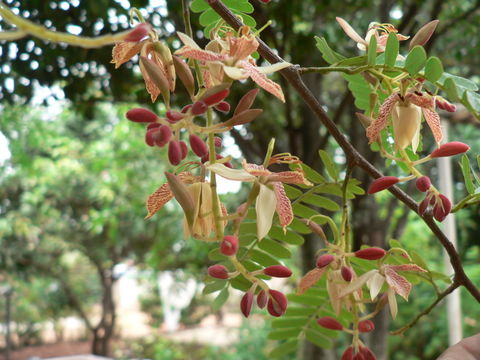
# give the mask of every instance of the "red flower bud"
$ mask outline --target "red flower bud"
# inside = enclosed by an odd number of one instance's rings
[[[370,260],[377,260],[385,256],[386,252],[384,249],[376,247],[370,247],[363,249],[359,250],[354,253],[356,257],[363,259]]]
[[[148,146],[152,146],[152,148],[155,144],[155,139],[159,136],[160,132],[160,131],[159,127],[155,127],[157,128],[154,128],[147,130],[145,137],[145,141]]]
[[[363,320],[358,323],[358,329],[360,332],[364,332],[364,333],[373,331],[375,328],[375,327],[374,323],[370,320]]]
[[[434,158],[451,156],[459,154],[464,153],[470,149],[468,145],[461,142],[450,142],[442,145],[431,153],[431,158]]]
[[[224,113],[228,113],[230,110],[230,105],[229,103],[225,101],[221,101],[221,102],[215,105],[215,109],[219,111]]]
[[[440,222],[444,222],[443,221],[446,217],[447,214],[446,214],[444,210],[440,204],[436,204],[433,209],[433,215],[436,220]]]
[[[247,319],[249,315],[250,314],[253,303],[253,293],[249,291],[245,293],[241,300],[240,305],[241,310],[243,314]]]
[[[257,295],[257,306],[261,309],[262,309],[266,306],[268,298],[266,292],[263,290],[261,290]]]
[[[353,360],[353,348],[351,346],[346,349],[341,358],[341,360]]]
[[[420,215],[424,215],[428,207],[430,200],[427,196],[419,205],[418,212]]]
[[[229,277],[227,268],[225,266],[218,264],[211,266],[208,269],[208,275],[214,278],[221,279],[228,279]]]
[[[129,32],[127,34],[123,39],[124,41],[131,42],[138,42],[140,41],[147,36],[149,31],[150,31],[151,27],[149,24],[145,23],[141,23],[138,25],[133,29]]]
[[[215,147],[220,148],[222,145],[222,139],[219,137],[214,137],[214,139]]]
[[[239,114],[246,110],[250,109],[259,91],[258,87],[257,89],[253,89],[249,91],[240,99],[234,112],[234,116],[235,115]]]
[[[189,111],[192,108],[193,104],[187,104],[189,105],[185,105],[181,110],[181,113],[185,113]]]
[[[431,182],[429,177],[427,176],[420,176],[416,181],[416,186],[419,191],[424,192],[428,191],[428,190],[431,186]]]
[[[360,352],[358,353],[353,356],[353,360],[365,360],[364,356]]]
[[[223,255],[228,256],[232,256],[236,254],[238,250],[239,246],[238,238],[236,236],[228,235],[224,237],[224,238],[220,245],[220,251]]]
[[[203,100],[204,103],[209,106],[220,103],[223,100],[227,97],[229,93],[229,89],[227,88],[225,89],[220,91],[204,99]]]
[[[384,176],[375,180],[370,185],[368,190],[368,194],[373,194],[380,191],[384,190],[394,185],[399,182],[399,178],[392,176]]]
[[[292,271],[287,267],[282,265],[273,265],[264,269],[263,272],[266,275],[279,278],[287,278],[291,276],[292,275]]]
[[[191,109],[191,111],[192,115],[200,115],[206,112],[208,108],[207,104],[203,101],[198,101],[194,103]]]
[[[172,136],[172,131],[169,126],[165,125],[160,125],[158,135],[154,137],[155,143],[157,146],[162,147],[167,144],[170,140]]]
[[[171,164],[173,165],[177,165],[181,162],[182,158],[182,151],[179,142],[175,140],[171,140],[169,144],[168,151],[168,158]]]
[[[359,351],[363,356],[364,359],[367,360],[376,360],[376,357],[370,349],[366,347],[360,346]]]
[[[445,105],[445,110],[449,112],[455,112],[456,110],[456,106],[453,104],[447,102]]]
[[[286,310],[288,302],[287,299],[283,293],[279,291],[275,290],[269,290],[269,293],[270,297],[268,301],[267,308],[268,312],[273,316],[278,317],[284,314]]]
[[[186,116],[182,113],[177,111],[168,110],[166,113],[167,120],[171,123],[175,123],[179,121],[185,117]]]
[[[452,206],[451,202],[447,197],[442,194],[439,195],[439,196],[443,205],[443,207],[445,215],[447,215],[450,213]]]
[[[325,254],[318,257],[316,264],[317,267],[322,268],[328,265],[334,260],[334,256],[329,254]]]
[[[192,134],[189,138],[190,145],[192,150],[195,154],[201,158],[208,154],[208,149],[206,144],[205,143],[199,136]]]
[[[183,159],[185,159],[188,154],[188,149],[187,145],[184,141],[180,141],[179,143],[180,145],[182,156],[181,156],[183,161]]]
[[[142,108],[135,108],[128,111],[127,110],[126,116],[128,120],[139,123],[151,123],[155,122],[159,118],[156,114],[149,110]]]
[[[341,323],[332,317],[327,316],[318,319],[317,322],[319,325],[327,329],[334,330],[343,330],[343,327]]]
[[[158,128],[163,124],[157,123],[150,123],[149,125],[148,123],[146,130],[147,128],[147,131],[151,129]]]
[[[343,279],[347,282],[349,282],[351,281],[353,276],[353,272],[351,268],[346,266],[342,266],[341,269],[341,275]]]

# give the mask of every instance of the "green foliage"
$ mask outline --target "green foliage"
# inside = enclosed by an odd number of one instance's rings
[[[385,60],[385,65],[389,67],[393,67],[395,64],[397,57],[399,53],[399,41],[395,33],[390,33],[388,37],[384,54]]]
[[[426,62],[427,58],[426,52],[423,46],[417,45],[410,51],[406,58],[405,63],[405,68],[409,74],[413,76],[417,74],[424,66]]]

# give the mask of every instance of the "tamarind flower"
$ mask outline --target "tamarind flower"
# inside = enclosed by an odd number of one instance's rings
[[[361,50],[365,51],[369,45],[371,37],[375,36],[377,40],[377,52],[384,52],[385,50],[387,40],[390,33],[395,33],[399,41],[407,40],[410,36],[405,36],[401,34],[398,34],[398,30],[391,24],[385,23],[378,23],[374,22],[370,23],[365,39],[361,37],[349,23],[342,18],[336,17],[337,21],[347,35],[348,36],[357,43],[357,47]]]
[[[278,71],[291,65],[290,63],[282,62],[267,66],[260,67],[256,66],[255,61],[251,55],[257,50],[259,44],[254,34],[250,33],[250,27],[244,26],[239,31],[240,36],[236,36],[233,32],[227,32],[224,37],[220,37],[218,33],[214,34],[214,39],[202,50],[195,42],[195,41],[185,34],[177,31],[177,33],[184,46],[174,53],[187,58],[198,60],[203,68],[203,75],[206,86],[211,87],[224,82],[225,75],[232,80],[243,80],[250,78],[262,88],[278,98],[285,103],[284,95],[280,85],[267,78],[265,74],[272,73]]]
[[[218,163],[208,165],[207,168],[213,172],[227,179],[248,182],[256,182],[259,186],[259,192],[256,201],[257,227],[257,235],[259,240],[263,239],[268,233],[272,225],[274,213],[278,213],[280,224],[284,228],[284,232],[293,219],[293,213],[291,203],[285,192],[283,183],[294,184],[312,185],[304,176],[303,171],[286,171],[275,173],[271,172],[262,165],[250,164],[243,160],[243,169],[231,169],[222,164]]]
[[[182,207],[185,213],[184,226],[184,237],[188,238],[190,235],[198,239],[206,239],[215,229],[215,219],[212,207],[212,196],[210,184],[202,180],[202,177],[193,175],[189,172],[181,172],[176,176],[172,174],[167,174],[168,182],[162,185],[152,194],[148,197],[146,205],[148,213],[145,219],[149,219],[157,212],[162,209],[165,204],[175,197]],[[218,202],[224,216],[227,215],[226,209],[222,203]],[[226,226],[226,222],[223,222],[223,226]]]
[[[414,152],[417,150],[420,138],[420,131],[421,117],[422,113],[434,136],[436,142],[439,144],[443,137],[439,115],[435,110],[435,102],[434,98],[427,94],[412,92],[407,93],[404,97],[399,92],[393,92],[384,102],[381,106],[379,112],[378,117],[374,119],[367,129],[367,135],[370,144],[377,141],[382,130],[388,125],[388,121],[391,116],[392,119],[394,138],[397,149],[402,150],[411,145]]]
[[[399,295],[408,301],[408,297],[412,288],[412,284],[404,277],[397,272],[401,271],[426,272],[426,270],[415,264],[405,264],[401,265],[383,265],[378,269],[374,269],[367,272],[351,282],[339,295],[339,299],[358,290],[365,284],[366,284],[370,292],[370,296],[372,300],[378,295],[385,282],[388,286],[387,297],[392,318],[395,319],[398,311],[397,301],[395,295]]]
[[[175,90],[175,83],[176,75],[172,55],[168,47],[159,41],[150,37],[146,39],[141,38],[134,41],[128,39],[115,44],[112,51],[112,59],[111,63],[115,64],[116,69],[131,59],[138,54],[152,61],[160,70],[171,93]],[[161,90],[155,82],[153,81],[145,68],[144,64],[140,63],[140,69],[145,82],[147,91],[151,97],[153,103],[161,93]],[[149,31],[145,36],[152,31],[151,24],[143,23],[137,26],[137,28],[141,26]]]

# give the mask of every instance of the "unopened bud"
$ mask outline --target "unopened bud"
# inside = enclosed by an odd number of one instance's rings
[[[218,92],[203,99],[204,102],[209,106],[217,104],[224,100],[229,94],[229,89],[227,88]]]
[[[375,328],[375,327],[374,323],[370,320],[363,320],[358,323],[358,329],[359,331],[364,333],[373,331]]]
[[[362,113],[356,112],[355,114],[357,118],[360,122],[364,128],[368,128],[372,122],[373,120],[371,117],[367,116],[366,115]]]
[[[351,346],[346,349],[341,358],[341,360],[353,360],[353,348]]]
[[[380,259],[385,256],[386,252],[384,249],[376,247],[370,247],[368,248],[362,249],[355,252],[355,257],[368,260],[376,260]]]
[[[147,128],[147,131],[151,129],[158,128],[163,124],[157,123],[150,123],[149,125],[148,123],[146,130]]]
[[[439,20],[433,20],[421,27],[415,35],[410,42],[409,47],[410,51],[414,46],[418,45],[422,46],[426,44],[434,32],[439,22]]]
[[[161,125],[159,128],[159,132],[157,136],[155,138],[155,144],[160,147],[162,147],[167,144],[170,140],[172,136],[172,131],[169,126],[165,125]]]
[[[440,222],[444,222],[443,221],[446,217],[447,214],[445,212],[441,205],[437,203],[433,208],[433,215],[436,220]]]
[[[268,299],[266,292],[263,290],[261,290],[257,295],[257,306],[261,309],[262,309],[266,306]]]
[[[312,232],[319,236],[324,242],[328,242],[328,240],[323,230],[320,225],[308,219],[300,219],[301,221],[309,227]]]
[[[287,267],[282,265],[271,265],[273,266],[266,267],[263,271],[264,274],[270,276],[280,278],[287,278],[291,276],[292,275],[292,271]]]
[[[373,352],[368,348],[363,346],[360,346],[359,351],[359,353],[363,355],[364,360],[375,360],[377,359]]]
[[[326,254],[319,256],[316,262],[316,266],[319,268],[322,268],[328,265],[335,259],[333,255],[329,254]]]
[[[179,121],[185,117],[186,116],[182,113],[177,111],[168,110],[166,113],[167,120],[171,123],[175,123]]]
[[[223,126],[229,127],[233,127],[233,126],[246,124],[252,121],[258,117],[263,111],[262,109],[249,109],[247,110],[246,110],[241,113],[235,115],[231,118],[223,123]]]
[[[215,105],[215,109],[219,111],[224,113],[228,113],[230,111],[230,107],[231,108],[229,103],[225,101],[223,101]]]
[[[343,330],[343,327],[341,323],[337,320],[332,317],[326,316],[325,317],[319,318],[317,321],[318,324],[323,327],[327,329],[334,330]]]
[[[269,313],[273,316],[278,317],[284,314],[286,310],[288,302],[286,297],[282,292],[275,290],[269,290],[269,294],[270,296],[267,305],[267,309]]]
[[[130,42],[138,42],[140,41],[147,36],[151,28],[150,24],[144,23],[139,23],[135,28],[128,32],[126,36],[122,39],[125,41]]]
[[[147,145],[152,147],[155,145],[155,141],[156,137],[160,135],[159,127],[155,127],[157,128],[154,128],[147,130],[145,137],[145,141]]]
[[[218,264],[211,266],[208,269],[208,275],[214,278],[221,279],[228,279],[229,277],[227,268],[225,266]]]
[[[443,207],[445,215],[448,215],[450,212],[452,208],[452,206],[451,202],[445,195],[441,194],[439,196],[441,200]]]
[[[224,237],[224,238],[220,245],[220,251],[223,255],[228,256],[232,256],[236,254],[238,250],[239,246],[238,238],[236,236],[228,235]]]
[[[181,59],[177,56],[173,56],[173,62],[176,72],[176,73],[187,90],[190,96],[194,95],[195,89],[195,84],[192,72],[190,68],[187,63],[186,63]]]
[[[416,186],[419,191],[424,192],[425,192],[429,190],[431,186],[431,181],[429,177],[427,176],[420,176],[416,181]]]
[[[144,56],[140,56],[140,63],[143,68],[146,72],[156,87],[160,90],[168,109],[170,100],[170,83],[166,77],[164,72],[160,66],[155,62],[151,60]]]
[[[468,145],[461,142],[450,142],[442,145],[431,153],[430,157],[434,158],[451,156],[459,154],[464,153],[470,149]]]
[[[240,305],[241,310],[243,314],[247,319],[249,315],[250,314],[253,303],[253,293],[250,291],[249,291],[245,293],[241,300]]]
[[[203,114],[207,111],[208,107],[206,103],[202,101],[198,101],[194,103],[191,109],[192,116],[193,115],[199,115]]]
[[[250,109],[259,91],[259,88],[248,91],[241,99],[240,99],[234,112],[234,115],[240,114],[246,110]]]
[[[208,149],[206,144],[205,143],[199,136],[192,134],[189,138],[190,145],[192,150],[195,154],[201,158],[208,154]]]
[[[399,178],[392,176],[384,176],[374,180],[371,184],[368,190],[368,194],[373,194],[386,189],[394,185],[399,182]]]
[[[181,110],[181,113],[186,113],[192,108],[193,104],[187,104],[189,105],[185,105]]]
[[[430,200],[427,196],[419,205],[418,209],[418,213],[423,216],[426,211],[430,202]]]
[[[341,275],[343,279],[347,282],[349,282],[351,281],[353,276],[353,272],[351,268],[346,266],[342,266],[341,269]]]
[[[187,145],[184,141],[180,141],[179,143],[180,145],[182,157],[182,160],[185,159],[188,153],[188,149]]]
[[[214,137],[214,141],[215,147],[220,148],[222,145],[222,139],[219,137]]]
[[[168,151],[168,158],[171,164],[175,166],[179,164],[181,162],[182,158],[182,151],[179,142],[175,140],[171,140],[169,144]]]
[[[128,111],[127,110],[126,116],[128,120],[139,123],[153,123],[157,121],[158,117],[156,114],[149,110],[142,108],[135,108]]]

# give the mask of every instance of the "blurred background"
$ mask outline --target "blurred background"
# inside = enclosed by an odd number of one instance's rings
[[[268,340],[269,323],[260,311],[247,321],[240,316],[238,292],[223,307],[202,291],[207,267],[213,264],[207,254],[215,245],[183,239],[180,208],[173,201],[149,221],[144,221],[146,197],[164,182],[163,172],[169,168],[164,149],[146,147],[143,127],[126,121],[124,114],[129,108],[141,105],[162,113],[162,103],[151,105],[135,60],[115,70],[111,62],[111,48],[80,49],[27,38],[0,46],[0,318],[0,347],[14,359],[93,353],[120,359],[265,359],[274,342]],[[313,37],[322,35],[335,50],[352,56],[359,51],[336,23],[335,16],[344,17],[362,35],[371,21],[393,22],[402,34],[411,35],[430,19],[441,19],[436,33],[427,46],[430,55],[440,56],[447,71],[479,82],[480,0],[393,0],[299,1],[274,0],[266,6],[253,0],[258,27],[270,19],[274,22],[261,36],[288,61],[305,66],[325,66]],[[276,152],[292,152],[318,171],[322,171],[317,151],[326,148],[341,167],[344,155],[286,82],[277,75],[287,97],[284,105],[261,91],[255,105],[264,109],[264,115],[248,126],[236,128],[224,140],[224,155],[232,155],[237,166],[241,158],[259,164],[271,137],[277,138]],[[173,49],[180,47],[173,30],[183,31],[181,5],[179,0],[5,0],[15,13],[52,29],[86,37],[128,29],[128,8],[137,6]],[[384,246],[392,239],[400,240],[406,249],[419,249],[431,268],[443,271],[442,249],[418,217],[389,195],[360,197],[353,201],[353,231],[356,248],[363,244]],[[448,345],[448,324],[444,303],[401,337],[386,337],[387,331],[404,325],[429,304],[436,296],[432,288],[422,283],[414,289],[409,303],[401,302],[399,317],[392,324],[386,311],[376,318],[376,330],[367,341],[380,359],[435,359]],[[362,127],[354,117],[355,105],[342,75],[307,75],[305,81],[354,145],[374,164],[385,166],[377,153],[370,152]],[[480,284],[478,206],[456,213],[459,248],[466,271],[476,284]],[[471,162],[478,173],[476,154],[480,153],[479,124],[461,107],[454,114],[440,114],[451,124],[449,137],[470,144]],[[288,263],[297,277],[314,267],[319,241],[306,234],[303,246],[292,248],[294,255]],[[480,309],[474,299],[462,291],[462,324],[465,337],[480,331]],[[288,359],[337,359],[335,350],[324,351],[306,342],[298,354]],[[245,196],[245,190],[228,183],[221,184],[222,200],[233,211]],[[466,195],[460,169],[454,159],[455,198]],[[236,83],[229,99],[234,105],[252,83]],[[178,90],[172,103],[187,104],[186,94]],[[360,171],[354,175],[366,187],[370,180]],[[347,340],[342,335],[333,349],[343,349]],[[428,171],[438,183],[438,172],[433,163]],[[294,289],[296,283],[284,282],[277,286]],[[195,29],[200,29],[197,15],[191,14]],[[196,32],[200,45],[206,44],[201,31]],[[12,336],[7,344],[7,321]],[[430,150],[434,144],[426,142],[423,147]],[[10,27],[1,21],[2,31]]]

